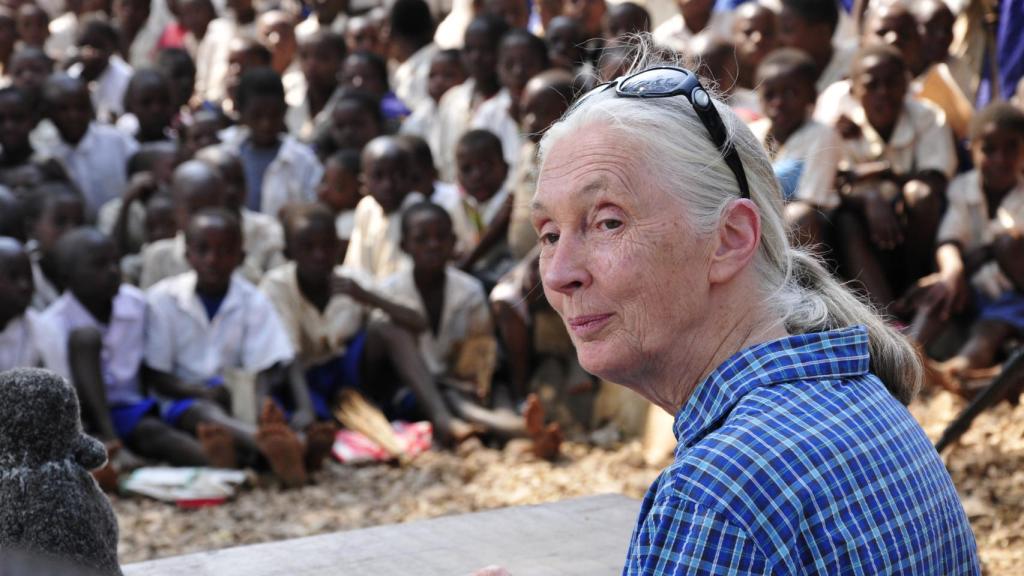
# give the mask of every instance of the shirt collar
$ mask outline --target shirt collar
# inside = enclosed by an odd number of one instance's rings
[[[865,327],[859,325],[838,330],[795,335],[749,347],[735,354],[720,365],[699,384],[683,408],[677,413],[673,427],[680,449],[691,446],[708,432],[747,394],[756,389],[786,382],[801,380],[843,378],[868,374],[870,361],[868,335]]]

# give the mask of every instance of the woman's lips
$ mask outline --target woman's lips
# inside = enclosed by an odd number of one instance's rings
[[[613,314],[601,314],[572,317],[566,320],[570,330],[576,337],[584,340],[594,335],[606,326]]]

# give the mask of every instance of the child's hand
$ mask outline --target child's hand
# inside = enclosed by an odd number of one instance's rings
[[[123,198],[123,204],[127,205],[137,201],[147,201],[152,195],[158,191],[159,185],[154,175],[149,171],[136,173],[132,176],[124,193]]]
[[[359,302],[365,302],[369,299],[369,294],[359,283],[352,279],[341,275],[334,275],[331,281],[332,294],[341,294],[346,295]]]
[[[892,205],[877,194],[869,197],[865,204],[865,211],[871,240],[875,245],[884,250],[891,250],[902,244],[903,240],[902,228]]]
[[[907,293],[901,300],[902,305],[916,309],[931,310],[940,320],[947,320],[953,314],[960,312],[967,303],[968,293],[965,276],[961,273],[949,272],[937,272],[921,278]]]

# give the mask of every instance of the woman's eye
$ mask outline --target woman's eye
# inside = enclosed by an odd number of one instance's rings
[[[556,244],[559,238],[559,235],[555,233],[547,233],[541,235],[540,239],[542,244],[547,245],[551,245]]]
[[[598,224],[607,230],[614,230],[620,228],[623,224],[620,220],[609,219],[603,220]]]

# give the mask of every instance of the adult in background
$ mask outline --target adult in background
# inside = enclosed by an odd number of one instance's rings
[[[566,324],[584,369],[604,379],[626,385],[675,416],[676,459],[655,481],[644,501],[628,553],[625,574],[980,574],[975,541],[951,479],[930,442],[904,406],[919,386],[922,370],[911,345],[835,281],[815,258],[788,245],[780,192],[764,149],[727,106],[711,98],[691,73],[655,59],[644,42],[633,73],[592,91],[547,132],[540,145],[541,167],[531,215],[541,241],[540,271],[545,294]]]

